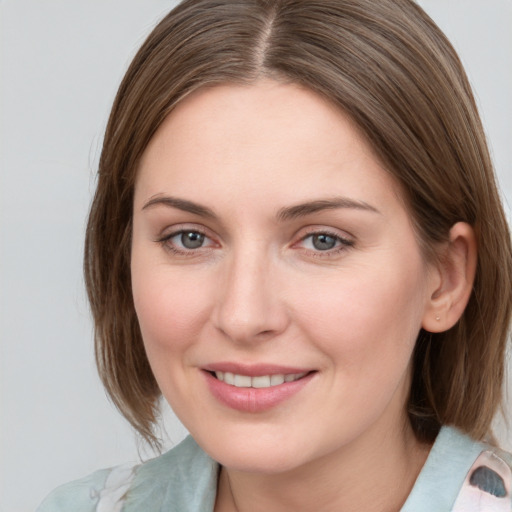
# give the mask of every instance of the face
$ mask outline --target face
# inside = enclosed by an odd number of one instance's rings
[[[422,256],[398,188],[349,119],[314,93],[294,85],[263,81],[251,86],[218,86],[202,90],[185,99],[164,122],[143,155],[135,191],[131,267],[134,301],[149,361],[164,396],[199,444],[223,465],[241,470],[268,472],[286,471],[347,450],[403,429],[410,378],[411,356],[431,292],[430,271]]]

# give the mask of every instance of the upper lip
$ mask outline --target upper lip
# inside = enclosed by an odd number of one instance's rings
[[[218,362],[202,366],[202,369],[209,372],[228,372],[239,375],[243,375],[253,377],[272,375],[308,373],[313,370],[311,368],[297,367],[262,363],[254,364],[247,364],[232,362]]]

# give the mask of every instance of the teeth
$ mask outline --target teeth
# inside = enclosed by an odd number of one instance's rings
[[[247,376],[239,375],[235,374],[234,377],[234,386],[237,387],[243,387],[248,388],[246,387],[251,387],[252,382],[251,381],[251,377]]]
[[[250,387],[255,388],[266,388],[279,385],[281,384],[295,381],[305,376],[307,372],[292,374],[283,374],[259,376],[253,377],[226,372],[216,371],[215,375],[217,379],[235,387],[248,388]]]
[[[285,381],[287,382],[291,382],[296,379],[294,374],[289,374],[291,375],[273,375],[270,377],[270,381],[269,385],[272,386],[283,384]],[[285,380],[288,378],[289,380]]]
[[[257,376],[259,377],[254,377],[250,380],[252,380],[252,387],[257,388],[266,388],[271,386],[271,377],[269,376]]]

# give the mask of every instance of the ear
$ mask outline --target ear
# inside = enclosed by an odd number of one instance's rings
[[[476,237],[473,229],[468,223],[458,222],[451,228],[448,242],[441,252],[438,264],[432,271],[431,288],[427,306],[425,310],[422,325],[425,330],[433,333],[446,331],[455,325],[462,315],[471,295],[477,264],[477,248]]]

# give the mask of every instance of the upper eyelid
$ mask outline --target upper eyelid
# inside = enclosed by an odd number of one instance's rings
[[[325,232],[314,232],[306,235],[300,238],[299,241],[294,243],[293,245],[300,244],[298,243],[303,242],[309,238],[318,235],[327,235],[327,236],[335,239],[339,242],[340,246],[328,250],[322,251],[318,251],[327,253],[341,248],[341,247],[345,248],[349,247],[354,246],[354,241],[348,238],[328,232],[324,231]]]
[[[311,237],[321,235],[325,235],[332,238],[347,242],[352,241],[348,239],[350,238],[328,231],[317,231],[319,232],[315,232],[309,233],[300,238],[300,240],[304,240]]]
[[[301,240],[309,236],[317,234],[324,234],[345,240],[354,242],[357,239],[354,235],[347,231],[332,227],[319,225],[314,225],[308,226],[302,228],[297,231],[295,237]]]
[[[211,231],[205,227],[197,225],[184,223],[182,224],[168,226],[161,230],[158,236],[159,239],[167,239],[171,238],[176,235],[185,232],[196,232],[201,234],[208,238],[212,239],[214,236]]]

